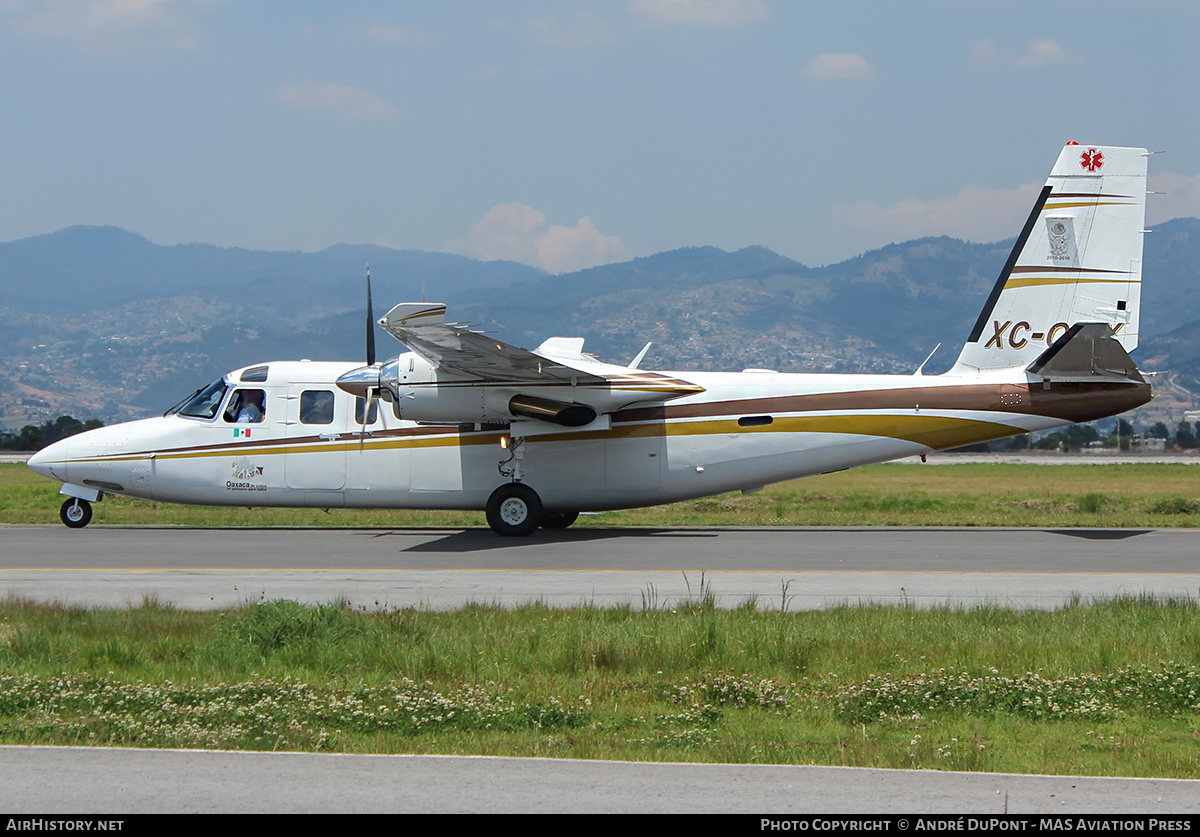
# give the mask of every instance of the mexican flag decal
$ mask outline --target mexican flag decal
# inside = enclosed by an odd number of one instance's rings
[[[251,434],[251,428],[234,428],[234,438],[250,438]]]

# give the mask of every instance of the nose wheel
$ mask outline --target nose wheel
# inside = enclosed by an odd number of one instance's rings
[[[60,518],[65,525],[70,528],[83,528],[90,522],[93,513],[91,505],[88,501],[78,498],[69,498],[62,505],[60,511]]]
[[[543,520],[542,503],[537,493],[527,486],[519,483],[511,483],[500,486],[492,493],[486,507],[486,516],[490,528],[499,535],[520,537],[529,535],[538,529]]]

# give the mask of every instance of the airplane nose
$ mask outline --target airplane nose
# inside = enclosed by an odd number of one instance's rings
[[[26,463],[29,468],[40,475],[54,479],[59,479],[53,472],[53,465],[61,465],[65,462],[66,454],[65,440],[61,440],[34,453]]]

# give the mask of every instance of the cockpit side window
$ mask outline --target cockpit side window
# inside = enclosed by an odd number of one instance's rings
[[[265,391],[260,389],[239,389],[232,396],[227,407],[224,412],[224,421],[230,423],[260,423],[264,420],[266,409],[266,402]]]
[[[205,419],[211,419],[215,417],[226,392],[226,386],[223,379],[218,379],[190,399],[179,411],[180,415]]]

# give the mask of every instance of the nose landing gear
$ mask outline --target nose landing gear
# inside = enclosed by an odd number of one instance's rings
[[[60,518],[65,525],[70,528],[83,528],[90,522],[93,513],[91,504],[87,500],[71,497],[64,502],[60,509]]]

